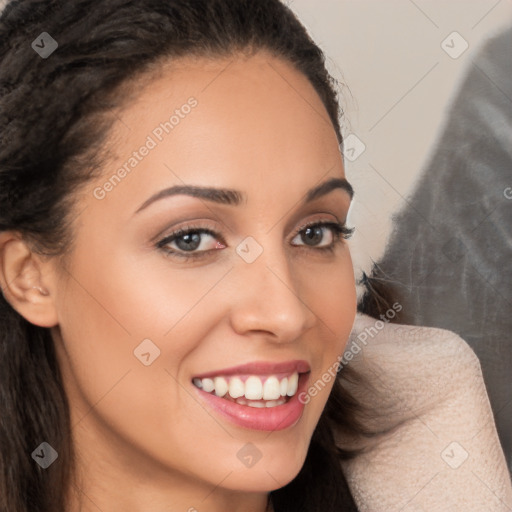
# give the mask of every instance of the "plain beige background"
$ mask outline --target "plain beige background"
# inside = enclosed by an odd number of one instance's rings
[[[353,163],[346,159],[347,176],[357,190],[350,218],[351,224],[356,226],[356,232],[350,242],[357,276],[361,269],[369,270],[372,260],[379,260],[390,232],[392,214],[403,205],[426,161],[442,126],[447,107],[466,69],[471,66],[475,53],[487,39],[512,22],[512,0],[287,0],[287,4],[294,10],[327,55],[330,72],[342,82],[342,94],[345,113],[344,128],[345,137],[353,132],[367,148]],[[455,55],[465,47],[464,40],[469,47],[456,59],[445,53],[443,46]]]

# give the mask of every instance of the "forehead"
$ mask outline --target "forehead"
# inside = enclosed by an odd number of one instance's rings
[[[156,187],[187,183],[255,190],[273,200],[272,192],[267,185],[270,180],[277,194],[282,194],[283,188],[293,193],[294,186],[299,191],[311,187],[326,175],[343,176],[343,166],[334,128],[320,98],[307,78],[290,64],[263,51],[250,56],[239,55],[215,59],[185,57],[171,63],[163,63],[150,75],[144,79],[124,107],[117,113],[119,121],[114,124],[109,141],[114,158],[102,177],[103,182],[124,165],[129,174],[122,180],[131,182],[129,186],[123,186],[124,193],[131,195],[130,189],[139,197],[153,193]],[[152,148],[132,167],[126,164],[137,150],[145,146]]]
[[[280,140],[293,137],[299,139],[328,136],[328,140],[337,136],[322,102],[309,80],[288,62],[262,51],[250,56],[240,54],[223,58],[185,57],[172,61],[161,61],[153,70],[140,80],[140,84],[119,113],[120,121],[113,130],[127,142],[137,143],[140,132],[151,132],[155,125],[164,122],[191,97],[197,98],[198,105],[187,123],[181,123],[168,139],[174,139],[191,132],[186,128],[193,128],[193,134],[198,137],[207,132],[210,136],[228,134],[242,141],[256,134],[263,135],[263,129],[267,128],[266,132],[273,141],[277,135]]]

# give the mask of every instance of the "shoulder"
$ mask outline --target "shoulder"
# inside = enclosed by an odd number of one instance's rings
[[[427,352],[443,357],[456,355],[471,359],[478,360],[470,346],[459,336],[454,332],[444,329],[430,327],[396,324],[390,323],[383,314],[384,319],[377,319],[364,314],[357,313],[347,346],[347,350],[358,344],[362,347],[370,347],[372,351],[382,347],[386,347],[390,345],[410,351],[414,348],[414,352]]]
[[[371,413],[367,420],[369,429],[382,432],[368,444],[363,454],[350,461],[343,461],[343,467],[360,510],[409,510],[459,510],[463,511],[500,510],[504,503],[512,506],[512,487],[499,441],[478,358],[468,344],[454,333],[441,329],[392,324],[358,314],[346,350],[354,355],[348,363],[362,378],[362,382],[344,382],[359,402],[365,405]]]
[[[458,335],[448,330],[436,328],[394,324],[362,314],[358,314],[346,347],[342,363],[349,364],[357,371],[370,379],[374,387],[383,391],[387,386],[392,389],[397,398],[407,398],[408,403],[422,408],[441,399],[445,400],[451,395],[456,394],[461,387],[467,388],[468,385],[484,388],[483,379],[479,360],[472,348]]]

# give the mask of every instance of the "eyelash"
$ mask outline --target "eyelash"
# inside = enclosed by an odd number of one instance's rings
[[[216,249],[187,253],[183,251],[166,248],[166,246],[175,240],[183,236],[191,234],[207,234],[221,241],[225,245],[223,239],[215,232],[208,228],[199,226],[193,227],[192,226],[177,230],[156,243],[157,248],[163,250],[166,254],[186,261],[203,257]],[[355,228],[349,228],[342,224],[330,221],[322,221],[318,222],[312,222],[302,226],[295,233],[293,237],[294,238],[307,228],[326,227],[331,228],[334,239],[330,245],[323,247],[311,247],[312,250],[320,251],[323,253],[333,253],[337,245],[343,241],[349,239],[352,235]],[[303,245],[301,247],[308,247]]]

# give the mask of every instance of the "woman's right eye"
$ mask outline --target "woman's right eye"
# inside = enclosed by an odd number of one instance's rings
[[[169,235],[157,243],[157,247],[163,250],[170,255],[186,259],[197,258],[203,256],[211,251],[227,247],[222,243],[213,243],[214,240],[221,239],[219,235],[213,231],[207,228],[202,228],[196,227],[194,228],[186,228],[180,229]],[[205,239],[205,234],[212,239],[210,245],[214,246],[209,249],[203,247],[209,243]],[[172,243],[175,247],[170,247]]]

